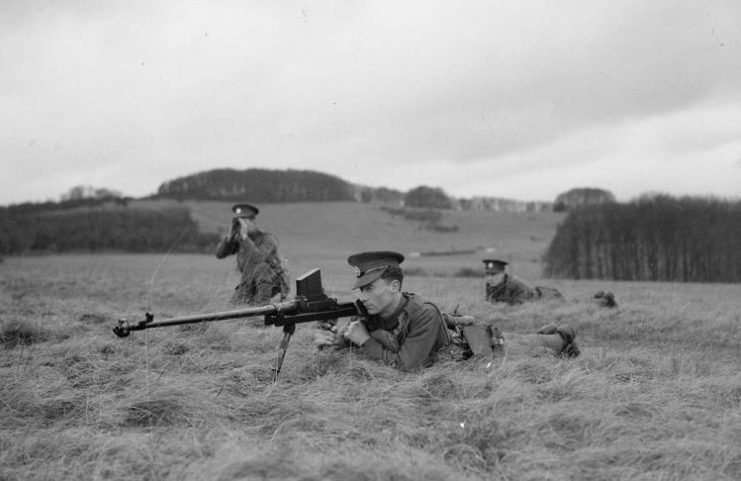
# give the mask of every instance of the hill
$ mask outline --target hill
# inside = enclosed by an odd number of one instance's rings
[[[149,197],[155,199],[241,201],[257,203],[311,202],[324,201],[354,201],[380,203],[398,206],[406,204],[418,207],[471,209],[516,212],[541,212],[554,210],[552,202],[515,200],[496,197],[455,198],[446,194],[442,188],[436,187],[419,186],[406,193],[384,187],[372,187],[351,183],[332,175],[312,170],[277,170],[250,168],[245,170],[227,169],[214,169],[181,177],[161,183],[156,194]],[[420,191],[437,194],[432,196],[418,195]]]
[[[355,199],[355,189],[353,185],[335,176],[314,171],[302,170],[274,170],[253,168],[244,170],[226,169],[215,169],[182,177],[163,183],[152,198],[161,198],[242,201],[246,199],[255,203],[278,202],[346,201]]]

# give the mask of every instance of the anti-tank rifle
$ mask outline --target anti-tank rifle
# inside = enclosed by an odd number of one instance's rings
[[[279,302],[263,306],[196,315],[190,315],[155,321],[152,313],[146,313],[143,321],[131,322],[125,318],[119,319],[113,331],[118,337],[127,337],[133,331],[162,327],[260,316],[264,316],[264,322],[266,326],[282,327],[284,334],[278,348],[278,356],[275,363],[273,381],[277,380],[291,337],[295,331],[296,324],[314,321],[332,320],[350,316],[365,314],[364,306],[358,301],[341,303],[326,295],[322,286],[320,269],[315,268],[296,279],[296,295],[294,300]]]

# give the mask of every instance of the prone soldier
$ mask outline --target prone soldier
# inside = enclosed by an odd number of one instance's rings
[[[563,300],[563,295],[555,288],[540,286],[531,287],[526,282],[506,271],[507,262],[496,259],[483,259],[486,277],[485,292],[486,301],[492,303],[502,302],[512,305],[533,301],[542,301],[556,299]],[[617,302],[612,292],[598,291],[592,299],[596,305],[609,308],[617,307]]]
[[[321,323],[315,334],[314,343],[319,349],[330,347],[336,349],[354,348],[365,357],[406,371],[417,370],[431,365],[442,356],[451,352],[456,340],[455,332],[451,332],[451,316],[440,312],[437,306],[415,294],[402,291],[403,271],[400,265],[405,257],[401,254],[389,251],[373,251],[350,255],[348,262],[354,269],[356,277],[353,289],[359,289],[359,301],[367,312],[357,317],[332,323]],[[579,355],[579,350],[574,341],[575,333],[572,329],[548,326],[543,332],[530,336],[532,345],[546,348],[556,354],[574,357]],[[465,341],[471,348],[481,344],[480,329],[474,329]],[[487,333],[487,342],[494,344],[502,342],[502,337],[495,330]]]
[[[486,279],[486,301],[491,303],[502,302],[513,305],[531,301],[555,299],[562,299],[563,297],[559,291],[554,288],[539,286],[532,287],[522,280],[506,271],[507,262],[496,259],[483,259],[485,269]]]

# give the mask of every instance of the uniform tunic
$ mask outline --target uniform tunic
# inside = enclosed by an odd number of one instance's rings
[[[504,302],[510,304],[520,304],[531,300],[535,298],[534,290],[522,280],[508,273],[504,273],[500,281],[492,283],[487,280],[486,287],[486,298],[487,302]]]
[[[555,288],[541,286],[531,287],[519,278],[508,273],[504,273],[500,281],[487,281],[486,286],[486,300],[491,303],[498,302],[504,302],[512,305],[519,304],[530,301],[544,301],[556,299],[563,299],[562,294]]]
[[[288,288],[277,251],[278,247],[277,237],[270,233],[258,231],[245,238],[236,235],[226,237],[218,244],[215,255],[220,259],[237,253],[237,268],[241,275],[240,283],[236,287],[231,300],[232,304],[241,304],[264,305],[269,303],[273,296],[282,293],[286,295]]]
[[[426,302],[414,294],[403,293],[400,305],[388,320],[375,315],[364,318],[364,322],[371,337],[359,350],[369,358],[382,361],[386,364],[407,371],[429,366],[435,361],[438,351],[448,346],[449,342],[448,335],[440,312],[436,306]]]

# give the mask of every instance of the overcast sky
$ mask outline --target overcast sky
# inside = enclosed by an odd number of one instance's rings
[[[115,1],[1,0],[0,5],[0,161],[3,167],[0,204],[57,199],[75,185],[105,187],[136,197],[154,193],[163,181],[216,168],[310,169],[332,174],[354,183],[407,190],[420,185],[440,187],[458,198],[479,195],[546,201],[573,187],[597,187],[610,190],[622,201],[646,192],[733,197],[741,196],[741,0],[657,0],[315,1],[133,0]]]

